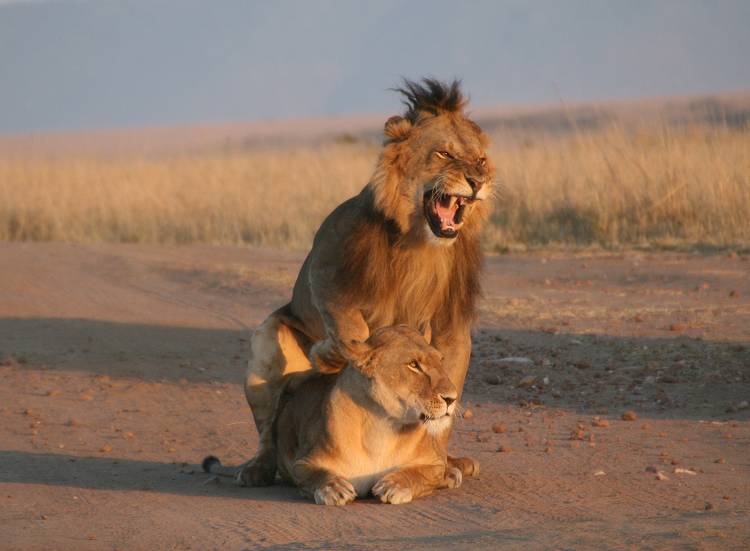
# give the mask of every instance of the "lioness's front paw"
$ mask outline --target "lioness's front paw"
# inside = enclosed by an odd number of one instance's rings
[[[375,497],[379,497],[383,503],[400,504],[411,502],[413,498],[413,494],[411,488],[402,484],[396,478],[385,476],[372,487],[372,493]]]
[[[444,481],[444,486],[447,488],[457,488],[461,486],[463,477],[461,470],[455,467],[447,467],[445,472]]]
[[[480,470],[479,463],[474,459],[470,457],[454,457],[448,456],[447,461],[448,464],[447,469],[454,468],[458,469],[464,477],[478,476]]]
[[[316,489],[313,495],[314,499],[317,504],[342,506],[352,501],[356,498],[356,491],[351,483],[346,479],[339,477],[331,477],[324,485]]]

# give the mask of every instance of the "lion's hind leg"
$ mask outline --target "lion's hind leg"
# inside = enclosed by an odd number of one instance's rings
[[[285,380],[293,374],[310,370],[311,366],[307,356],[308,342],[304,336],[284,323],[283,315],[276,312],[267,318],[254,333],[251,339],[250,353],[244,389],[259,435],[259,446],[255,456],[239,469],[236,479],[239,485],[260,486],[273,484],[277,470],[275,442],[273,440],[273,425],[276,413],[276,409]]]

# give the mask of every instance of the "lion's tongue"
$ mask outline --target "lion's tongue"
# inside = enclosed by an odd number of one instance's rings
[[[442,196],[439,200],[435,201],[435,212],[440,222],[441,228],[442,230],[455,229],[454,217],[458,206],[458,202],[455,196]]]

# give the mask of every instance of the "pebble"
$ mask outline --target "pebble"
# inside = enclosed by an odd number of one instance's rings
[[[688,329],[688,325],[684,323],[674,323],[669,325],[669,330],[673,332],[680,332],[684,331]]]
[[[482,375],[482,381],[490,385],[499,385],[501,382],[501,380],[496,374],[492,373],[487,373]]]
[[[621,419],[625,421],[634,421],[638,418],[636,413],[631,410],[627,410],[629,411],[626,411],[622,414]]]
[[[504,453],[511,452],[512,450],[512,448],[508,446],[502,445],[501,445],[497,447],[496,452],[500,453]]]
[[[506,432],[507,430],[507,426],[503,423],[496,423],[492,425],[492,431],[497,434],[501,434]]]
[[[677,468],[673,469],[675,474],[680,474],[697,475],[697,472],[690,469],[682,468]]]
[[[605,419],[600,419],[596,418],[591,422],[592,426],[603,428],[609,427],[610,425],[609,421]]]
[[[572,431],[570,435],[570,440],[584,440],[585,436],[585,431],[581,429],[577,429],[573,431]]]
[[[467,409],[463,412],[462,417],[464,419],[472,419],[474,416],[474,414],[472,410],[471,409]]]
[[[518,382],[517,387],[520,388],[528,388],[532,386],[535,382],[536,381],[536,377],[532,375],[529,375],[524,377]]]
[[[658,480],[662,481],[669,480],[669,479],[662,471],[658,471],[656,474],[655,478]]]
[[[112,451],[113,449],[111,445],[110,444],[106,444],[102,446],[99,451],[103,453],[108,453]]]
[[[602,470],[598,470],[593,473],[593,476],[602,476],[606,475],[606,472]]]

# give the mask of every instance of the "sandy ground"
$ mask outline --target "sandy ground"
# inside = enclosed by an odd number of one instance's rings
[[[456,423],[453,452],[474,455],[483,467],[479,477],[408,505],[388,506],[364,499],[344,508],[326,508],[304,501],[292,487],[242,488],[212,481],[197,466],[204,455],[215,452],[229,465],[251,456],[258,441],[240,386],[249,331],[288,297],[302,254],[231,248],[0,243],[0,546],[4,549],[494,549],[499,548],[680,549],[747,548],[750,536],[750,263],[747,257],[662,254],[501,256],[488,259],[471,369],[464,396],[465,418]],[[629,409],[636,419],[621,419]]]

